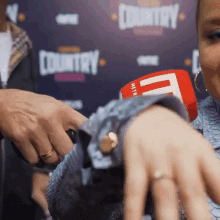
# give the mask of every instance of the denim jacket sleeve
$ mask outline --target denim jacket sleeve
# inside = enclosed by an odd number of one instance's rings
[[[72,150],[58,166],[53,173],[48,186],[47,197],[50,212],[55,219],[70,219],[70,215],[79,219],[118,219],[104,216],[108,212],[107,216],[113,215],[114,211],[108,210],[115,210],[115,206],[112,209],[112,205],[122,201],[123,193],[123,169],[122,150],[124,133],[132,121],[137,115],[150,106],[156,104],[162,105],[174,111],[185,119],[188,119],[188,115],[184,106],[178,99],[173,96],[167,95],[153,95],[151,96],[145,96],[122,100],[112,101],[104,107],[99,107],[96,113],[92,114],[88,121],[84,122],[77,135],[77,143]],[[119,136],[119,142],[118,147],[113,150],[110,154],[106,155],[99,150],[99,144],[103,137],[110,132],[116,132]],[[99,212],[94,212],[91,210],[99,210],[102,203],[103,210]],[[122,210],[120,204],[116,209]],[[111,198],[106,201],[106,198]],[[91,214],[87,216],[88,212]],[[110,203],[111,207],[109,208]]]

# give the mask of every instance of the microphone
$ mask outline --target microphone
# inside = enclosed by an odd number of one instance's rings
[[[187,71],[183,70],[164,70],[166,71],[161,71],[149,74],[132,81],[126,85],[121,89],[121,94],[123,99],[137,96],[146,95],[152,95],[169,94],[175,96],[180,99],[185,106],[188,112],[191,122],[197,118],[198,114],[197,101],[196,97],[190,77]]]

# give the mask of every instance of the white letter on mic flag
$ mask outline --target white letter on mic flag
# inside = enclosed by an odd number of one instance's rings
[[[171,92],[183,102],[182,96],[180,91],[177,79],[175,73],[171,73],[169,74],[161,75],[153,77],[140,81],[140,85],[141,87],[155,83],[169,80],[170,82],[170,86],[168,86],[152,90],[142,93],[142,95],[157,95],[171,93]]]

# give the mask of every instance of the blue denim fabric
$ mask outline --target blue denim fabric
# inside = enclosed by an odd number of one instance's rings
[[[211,143],[218,159],[220,159],[220,114],[219,110],[220,110],[219,106],[220,106],[218,102],[213,98],[213,97],[209,96],[207,98],[198,104],[198,117],[192,122],[192,126],[203,134],[204,138],[210,143]],[[208,202],[212,219],[213,220],[220,220],[220,206],[213,202],[212,198],[208,198]]]

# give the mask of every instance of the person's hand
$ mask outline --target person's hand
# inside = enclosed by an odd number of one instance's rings
[[[125,167],[125,220],[142,220],[146,199],[147,192],[151,189],[155,207],[155,215],[157,220],[175,220],[179,219],[178,197],[180,199],[185,208],[187,219],[194,220],[211,220],[206,192],[216,203],[220,204],[220,169],[219,162],[211,145],[195,130],[175,113],[161,106],[152,106],[137,117],[126,132],[124,140],[124,148],[123,155]],[[158,171],[172,178],[164,178],[155,180],[155,175]]]
[[[46,198],[46,191],[48,186],[49,180],[50,179],[49,174],[44,173],[35,171],[33,174],[32,179],[32,194],[31,196],[34,201],[39,205],[40,205],[44,212],[45,213],[49,212],[48,211],[48,204]]]
[[[50,164],[55,164],[59,162],[59,156],[63,156],[73,149],[73,143],[65,131],[70,129],[77,130],[80,126],[87,118],[62,102],[55,99],[49,96],[36,94],[35,93],[14,89],[0,90],[0,130],[3,135],[11,139],[15,144],[27,160],[32,164],[38,163],[40,155],[50,154],[48,152],[53,154],[43,161]]]

